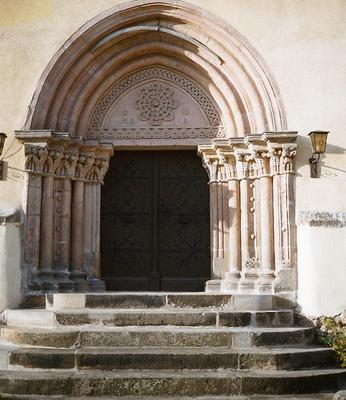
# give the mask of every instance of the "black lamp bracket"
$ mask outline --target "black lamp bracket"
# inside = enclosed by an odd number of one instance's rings
[[[313,153],[311,158],[309,159],[310,167],[310,174],[311,178],[318,178],[318,166],[320,159],[320,154],[318,153]]]

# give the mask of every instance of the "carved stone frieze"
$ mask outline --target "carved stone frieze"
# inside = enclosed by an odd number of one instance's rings
[[[74,180],[83,180],[95,182],[103,182],[104,177],[108,169],[109,158],[104,156],[96,156],[92,153],[79,153],[78,149],[74,148],[61,149],[51,148],[43,146],[36,146],[26,145],[25,150],[26,157],[25,164],[26,171],[35,174],[59,177],[65,177]]]
[[[101,141],[120,139],[177,139],[218,138],[222,138],[225,136],[223,127],[175,127],[171,128],[169,127],[161,128],[157,127],[143,128],[97,128],[93,127],[88,129],[88,135],[89,139],[97,139]]]
[[[318,227],[322,226],[327,227],[341,228],[346,226],[346,212],[338,211],[333,212],[325,211],[315,211],[301,210],[298,215],[298,219],[297,223],[300,225],[307,225],[311,226]]]

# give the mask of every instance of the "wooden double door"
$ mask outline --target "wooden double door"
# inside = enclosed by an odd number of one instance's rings
[[[102,278],[106,283],[107,290],[144,291],[150,290],[179,291],[203,291],[205,283],[210,277],[210,223],[208,177],[195,151],[117,151],[111,161],[102,190],[101,217],[101,266]]]

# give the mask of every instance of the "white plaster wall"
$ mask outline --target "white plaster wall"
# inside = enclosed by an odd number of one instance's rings
[[[346,112],[344,112],[346,79],[346,1],[339,0],[190,0],[190,2],[207,10],[222,18],[244,35],[262,56],[277,81],[287,113],[289,130],[299,130],[300,135],[297,159],[297,209],[342,211],[346,209],[346,166],[345,143]],[[20,206],[24,176],[21,170],[23,156],[17,143],[13,141],[13,131],[22,127],[28,106],[40,76],[48,62],[74,31],[97,14],[121,2],[116,0],[0,0],[0,130],[8,134],[6,158],[9,164],[6,182],[0,182],[0,205]],[[299,297],[304,311],[314,313],[335,313],[342,307],[346,307],[345,301],[339,290],[335,290],[331,297],[323,284],[325,265],[333,266],[334,274],[330,274],[330,288],[342,284],[346,287],[346,272],[335,267],[345,255],[341,244],[346,242],[345,228],[298,228],[299,293],[310,293],[310,303],[306,301],[306,297]],[[323,161],[322,179],[310,180],[307,163],[310,153],[309,142],[305,135],[313,129],[331,130],[328,152]],[[328,244],[333,237],[333,251],[323,251],[316,259],[314,251]],[[322,295],[329,307],[317,306],[313,309],[309,303],[318,304]],[[311,279],[320,290],[311,291]],[[314,271],[314,277],[302,271]],[[310,241],[316,244],[313,250],[310,246]]]
[[[346,287],[345,282],[346,258],[340,256],[338,259],[332,255],[341,255],[345,252],[345,241],[340,240],[340,236],[346,237],[346,227],[340,228],[336,230],[330,227],[318,227],[300,226],[298,229],[298,240],[299,246],[298,263],[299,267],[298,272],[298,301],[304,313],[309,316],[326,315],[334,315],[342,312],[346,304]]]
[[[20,244],[20,224],[12,223],[5,224],[0,224],[0,313],[6,309],[17,307],[21,301],[21,268],[20,261],[21,263]]]

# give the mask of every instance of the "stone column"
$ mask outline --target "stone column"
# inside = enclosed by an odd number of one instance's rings
[[[271,156],[271,173],[273,176],[273,197],[274,219],[274,233],[275,263],[276,277],[274,283],[274,288],[276,292],[289,291],[296,290],[297,286],[296,277],[296,236],[295,213],[294,179],[295,171],[294,159],[296,152],[296,132],[266,132],[263,136]]]
[[[80,154],[77,163],[75,175],[75,179],[72,184],[72,194],[71,217],[71,271],[70,276],[74,283],[77,291],[86,291],[88,288],[88,284],[85,277],[87,277],[83,262],[83,253],[84,209],[84,181],[87,174],[94,164],[94,155],[91,153],[87,154]]]
[[[43,274],[48,278],[53,278],[53,241],[54,209],[54,178],[51,174],[47,176],[43,176],[42,181],[42,200],[41,217],[43,222],[41,225],[41,243],[40,260],[40,274],[43,275]]]
[[[219,158],[216,152],[216,147],[211,145],[205,146],[200,145],[198,149],[199,154],[202,158],[203,165],[207,172],[209,177],[210,199],[210,227],[212,264],[211,267],[211,280],[207,281],[206,286],[206,291],[219,291],[222,279],[227,271],[228,256],[228,240],[226,240],[228,233],[228,207],[227,203],[228,189],[228,185],[224,178],[223,165],[219,163]]]
[[[112,153],[112,147],[103,151],[97,152],[93,165],[90,170],[86,175],[86,180],[84,188],[84,215],[83,238],[83,262],[87,275],[89,286],[92,291],[101,291],[105,290],[104,283],[101,279],[100,262],[100,218],[101,196],[101,185],[109,166],[109,157]]]
[[[241,263],[242,267],[241,278],[238,285],[239,292],[253,292],[255,285],[255,281],[257,280],[259,263],[258,256],[256,250],[255,217],[255,200],[254,165],[252,157],[246,146],[242,143],[234,144],[236,160],[237,174],[240,181],[240,222],[241,250]]]
[[[71,205],[72,179],[75,174],[75,169],[78,157],[76,149],[73,148],[65,150],[62,160],[56,170],[54,203],[55,207],[54,259],[54,276],[58,283],[60,291],[70,292],[74,290],[74,284],[69,280],[70,274],[70,267],[71,215]]]
[[[256,286],[257,291],[261,293],[272,293],[272,286],[275,276],[274,238],[273,194],[273,182],[270,169],[270,154],[266,146],[263,141],[262,137],[255,135],[247,136],[245,141],[248,145],[256,164],[256,172],[259,179],[259,184],[260,208],[259,212],[260,218],[260,267],[258,271],[258,280]]]
[[[240,186],[236,172],[236,163],[234,154],[231,149],[231,145],[224,146],[215,144],[219,158],[219,162],[222,166],[223,172],[223,178],[228,186],[226,200],[227,213],[224,214],[227,216],[226,235],[227,242],[225,245],[225,252],[228,260],[227,269],[225,273],[224,278],[221,282],[221,290],[223,291],[232,292],[237,291],[240,278],[241,262],[240,239]]]
[[[48,154],[47,147],[25,144],[25,170],[28,172],[26,190],[26,211],[25,236],[27,239],[24,244],[24,262],[28,269],[26,272],[31,278],[31,284],[30,288],[33,290],[40,290],[39,279],[40,256],[41,222],[42,174],[44,164]]]

